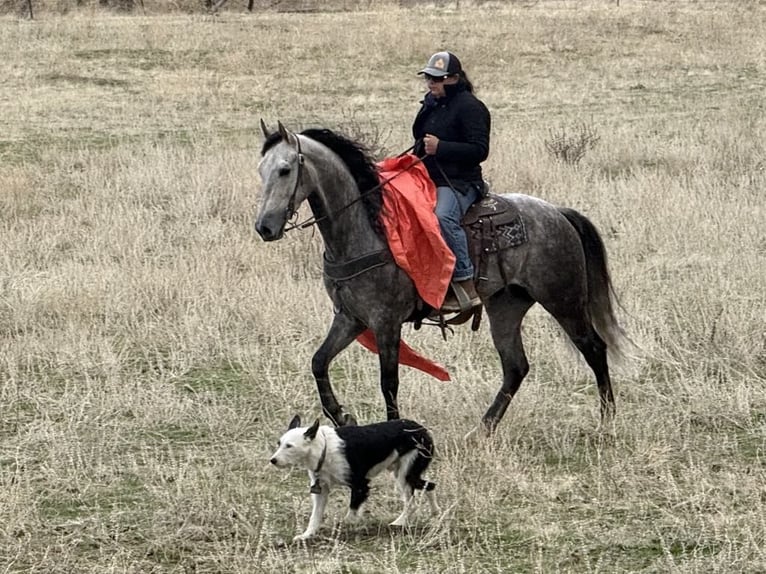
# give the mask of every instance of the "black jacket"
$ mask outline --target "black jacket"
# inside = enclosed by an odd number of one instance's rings
[[[454,186],[459,187],[463,184],[474,184],[483,182],[481,163],[488,157],[491,121],[489,112],[485,105],[468,90],[463,83],[445,86],[446,96],[437,99],[431,93],[427,94],[422,102],[422,106],[413,123],[412,131],[417,143],[413,152],[420,157],[424,155],[423,137],[427,134],[433,134],[439,138],[436,156],[425,156],[424,163],[431,178],[437,186],[448,185],[450,181]]]

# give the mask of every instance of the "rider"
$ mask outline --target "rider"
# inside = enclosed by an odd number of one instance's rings
[[[474,282],[474,269],[468,251],[467,238],[460,224],[461,219],[470,206],[483,196],[485,187],[480,164],[488,157],[491,119],[488,109],[474,94],[474,88],[455,53],[441,51],[432,55],[423,69],[418,73],[424,76],[428,90],[411,129],[416,141],[414,153],[423,158],[430,177],[436,185],[437,199],[435,210],[445,242],[455,255],[456,261],[451,284],[452,288],[442,306],[442,311],[449,312],[463,311],[481,304]]]

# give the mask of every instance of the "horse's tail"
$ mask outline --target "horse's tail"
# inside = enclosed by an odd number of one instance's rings
[[[598,231],[592,222],[582,214],[570,208],[558,208],[562,214],[575,229],[580,237],[585,255],[588,292],[587,306],[595,329],[599,335],[606,343],[609,350],[615,352],[619,357],[622,344],[626,338],[626,334],[618,322],[615,315],[615,306],[618,302],[612,283],[607,263],[607,256],[604,244]]]

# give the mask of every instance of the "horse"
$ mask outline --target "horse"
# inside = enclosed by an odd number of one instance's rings
[[[324,244],[324,286],[336,309],[328,333],[312,358],[311,365],[323,412],[337,426],[357,423],[339,402],[328,377],[330,362],[368,328],[373,332],[379,353],[379,378],[388,420],[400,418],[397,400],[399,384],[399,353],[403,323],[420,320],[431,309],[424,306],[410,277],[394,262],[380,220],[383,191],[373,158],[365,145],[329,129],[313,128],[297,133],[287,130],[280,121],[276,131],[269,131],[261,119],[264,140],[258,170],[263,187],[255,221],[255,230],[265,242],[280,240],[287,230],[316,224]],[[624,333],[615,316],[616,300],[607,264],[607,254],[598,230],[586,217],[573,209],[555,206],[539,198],[521,194],[505,194],[500,196],[514,205],[523,220],[528,239],[523,245],[499,252],[489,281],[478,281],[477,288],[489,321],[491,337],[502,365],[502,385],[480,421],[488,434],[494,432],[529,369],[521,337],[521,321],[535,302],[553,316],[593,371],[599,392],[601,423],[615,415],[615,405],[607,358],[607,348],[617,349]],[[306,200],[314,217],[302,225],[293,224],[298,208]]]

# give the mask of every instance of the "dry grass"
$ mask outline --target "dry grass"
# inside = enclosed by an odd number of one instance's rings
[[[34,22],[0,19],[0,246],[0,572],[70,573],[141,572],[763,572],[766,568],[766,355],[764,265],[766,258],[765,38],[763,2],[562,2],[324,14],[109,16],[86,11],[61,18],[43,14]],[[493,441],[467,445],[460,438],[477,422],[499,385],[499,369],[486,332],[459,331],[446,345],[435,331],[404,332],[409,343],[451,368],[455,381],[443,385],[407,368],[402,371],[402,412],[432,427],[440,454],[433,470],[445,515],[430,523],[423,513],[411,533],[387,529],[399,506],[392,485],[381,479],[361,527],[340,524],[345,496],[336,496],[320,540],[307,547],[281,544],[305,525],[309,510],[305,476],[277,472],[265,463],[274,440],[294,412],[315,415],[319,408],[308,365],[333,312],[319,282],[321,244],[308,232],[265,245],[253,235],[260,117],[296,128],[311,125],[343,126],[371,135],[370,144],[393,153],[409,146],[408,130],[422,87],[413,73],[430,52],[447,44],[460,54],[493,114],[493,151],[486,167],[495,189],[530,193],[584,211],[604,233],[627,328],[640,347],[615,375],[619,411],[613,434],[598,432],[595,384],[548,316],[535,309],[524,326],[532,370]],[[332,372],[340,396],[362,421],[378,420],[383,411],[374,356],[355,345],[338,358]],[[596,129],[601,141],[574,166],[555,161],[545,149],[546,137],[574,124]]]

